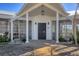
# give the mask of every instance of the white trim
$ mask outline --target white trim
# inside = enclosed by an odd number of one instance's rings
[[[40,4],[35,4],[35,5],[26,11],[25,11],[18,16],[22,16],[26,13],[28,13],[33,10],[39,7],[40,6],[42,5]]]
[[[65,14],[61,12],[61,11],[54,7],[48,4],[44,4],[45,7],[47,7],[52,10],[56,12],[59,12],[60,14],[65,16]]]
[[[25,2],[22,7],[16,14],[17,15],[25,8],[28,3],[26,4]]]

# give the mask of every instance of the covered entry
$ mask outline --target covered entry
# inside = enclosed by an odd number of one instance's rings
[[[40,39],[44,40],[42,39],[46,40],[44,39],[48,40],[52,40],[52,21],[56,21],[56,25],[55,23],[56,27],[56,42],[59,43],[59,26],[58,28],[59,24],[59,17],[62,17],[67,15],[67,13],[63,10],[61,5],[56,3],[57,4],[53,4],[49,3],[51,4],[45,3],[46,4],[39,3],[33,4],[29,3],[26,5],[25,3],[25,6],[20,13],[17,14],[21,17],[24,17],[26,21],[26,33],[25,31],[26,35],[26,41],[29,42],[29,32],[28,34],[29,30],[29,27],[28,29],[29,25],[29,21],[32,21],[32,25],[31,30],[32,28],[31,32],[32,30],[31,34],[32,36],[32,40],[42,40]]]

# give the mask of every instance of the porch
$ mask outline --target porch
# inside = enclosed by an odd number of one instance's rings
[[[22,39],[26,39],[26,28],[25,27],[27,26],[25,24],[26,24],[25,20],[17,20],[13,22],[13,39],[16,44],[19,44],[24,42],[22,42]],[[65,27],[65,28],[63,26],[65,26],[65,25],[73,25],[71,24],[71,21],[68,20],[68,21],[66,21],[65,22],[63,20],[61,20],[59,22],[60,25],[59,25],[59,38],[61,35],[64,37],[68,34],[69,35],[72,34],[72,28],[69,30],[67,29],[68,26]],[[5,32],[8,32],[8,37],[11,38],[11,26],[10,23],[7,18],[7,21],[6,21],[2,19],[2,21],[0,21],[1,22],[1,25],[0,26],[1,28],[0,28],[0,32],[1,34],[0,35],[3,35]],[[51,35],[50,35],[51,39],[48,38],[48,39],[42,39],[42,40],[53,40],[54,42],[56,42],[56,21],[53,21],[51,22]],[[31,41],[31,40],[41,40],[37,38],[37,39],[32,39],[32,35],[34,35],[32,34],[32,28],[34,27],[32,26],[32,21],[29,21],[29,31],[28,31],[29,32],[29,36],[28,37],[29,37],[29,41]],[[44,17],[45,18],[45,17]],[[48,24],[48,23],[47,24]],[[71,26],[72,27],[72,26]],[[37,32],[38,33],[38,32]],[[46,32],[47,33],[47,32]],[[48,35],[49,35],[49,34]]]

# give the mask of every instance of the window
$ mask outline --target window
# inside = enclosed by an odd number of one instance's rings
[[[67,32],[71,32],[72,30],[72,25],[63,25],[63,30],[61,31]]]
[[[68,35],[72,34],[72,25],[68,24],[64,25],[62,25],[62,34],[65,35],[65,34]]]

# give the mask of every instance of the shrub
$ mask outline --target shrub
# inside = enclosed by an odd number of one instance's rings
[[[59,38],[60,43],[61,42],[65,42],[65,40],[61,35]]]
[[[9,42],[11,40],[6,36],[8,36],[8,32],[5,32],[4,35],[0,35],[0,42]]]

